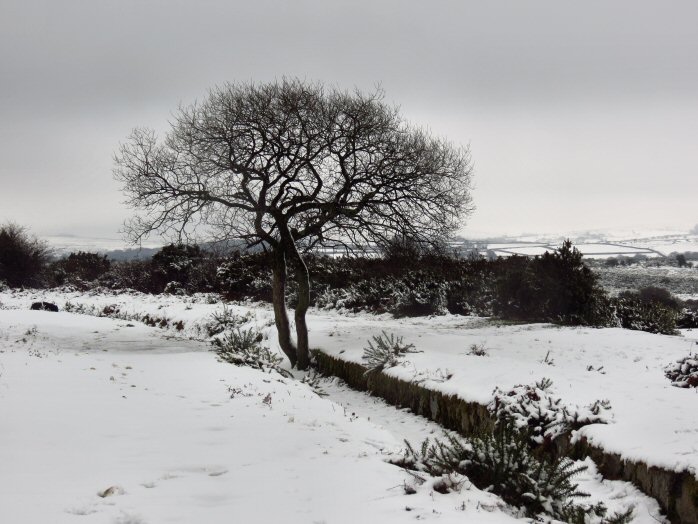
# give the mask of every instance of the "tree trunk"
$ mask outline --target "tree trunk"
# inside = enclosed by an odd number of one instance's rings
[[[310,304],[310,292],[309,273],[308,268],[298,250],[294,240],[293,235],[286,222],[280,221],[278,223],[281,239],[281,245],[280,249],[283,249],[293,267],[298,288],[298,297],[295,313],[296,335],[297,342],[296,355],[297,359],[296,363],[298,369],[303,370],[307,369],[310,364],[310,359],[308,335],[308,330],[306,320],[306,314]]]
[[[310,359],[308,337],[308,332],[306,320],[306,313],[310,304],[310,293],[309,272],[307,266],[300,256],[296,251],[294,255],[294,268],[296,279],[298,286],[298,298],[295,313],[295,318],[297,341],[297,349],[296,349],[298,369],[304,370],[308,368],[310,363]]]
[[[286,307],[286,292],[287,270],[285,255],[282,249],[273,250],[272,257],[272,293],[273,305],[279,344],[282,350],[287,356],[294,367],[298,361],[296,349],[293,344],[290,337],[290,325]]]

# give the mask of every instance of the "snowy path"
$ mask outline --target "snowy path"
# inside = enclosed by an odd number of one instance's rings
[[[497,509],[498,498],[474,489],[435,498],[428,489],[408,497],[401,488],[407,476],[399,469],[384,462],[384,451],[400,448],[400,439],[362,418],[346,414],[341,407],[314,394],[306,385],[218,362],[202,343],[163,339],[158,330],[114,320],[58,313],[0,311],[0,491],[0,523],[111,523],[274,522],[307,523],[402,522],[415,519],[461,523],[469,515],[473,522],[508,522],[514,519]],[[111,496],[101,497],[97,493],[109,489]]]

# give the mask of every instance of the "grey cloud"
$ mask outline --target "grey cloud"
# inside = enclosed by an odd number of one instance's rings
[[[579,197],[600,201],[592,192],[577,188],[577,177],[589,172],[589,182],[604,180],[629,192],[658,193],[657,170],[664,169],[661,191],[683,186],[673,199],[698,188],[689,175],[696,159],[690,142],[695,139],[698,100],[698,40],[695,29],[698,2],[600,1],[577,2],[503,0],[498,2],[385,0],[381,1],[149,1],[5,0],[0,7],[0,180],[6,189],[0,196],[0,217],[33,222],[39,229],[50,230],[54,222],[29,214],[21,200],[31,189],[49,210],[60,210],[59,202],[72,201],[70,209],[63,208],[66,224],[81,224],[99,201],[104,230],[114,230],[127,212],[119,204],[120,196],[110,177],[111,154],[133,125],[150,125],[164,130],[169,113],[179,104],[203,97],[211,85],[230,80],[264,81],[287,74],[367,90],[381,82],[390,101],[401,104],[406,114],[459,142],[471,142],[478,170],[477,212],[472,226],[496,222],[502,229],[517,219],[510,207],[497,208],[506,187],[516,187],[543,203],[545,194],[576,190]]]

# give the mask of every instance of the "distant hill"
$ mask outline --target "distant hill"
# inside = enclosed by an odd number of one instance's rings
[[[164,243],[153,242],[137,247],[129,247],[122,239],[81,237],[70,235],[61,235],[59,236],[49,236],[42,238],[48,242],[56,257],[60,258],[79,251],[100,253],[115,261],[138,260],[148,260],[163,247]],[[240,250],[245,250],[245,241],[234,239],[223,242],[204,242],[199,244],[202,249],[224,254]],[[260,248],[253,248],[254,252]]]

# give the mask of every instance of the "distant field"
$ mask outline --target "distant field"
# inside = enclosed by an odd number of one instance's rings
[[[698,252],[698,235],[682,234],[667,234],[654,236],[623,238],[612,235],[613,240],[607,240],[594,235],[590,237],[570,237],[575,246],[586,258],[606,258],[620,255],[629,256],[642,255],[650,258],[666,256],[674,252],[686,252],[693,251]],[[483,239],[470,245],[482,253],[491,252],[498,256],[510,256],[514,255],[535,256],[557,249],[563,241],[564,237],[534,241],[528,238],[524,241],[516,238],[504,241]]]
[[[609,233],[606,238],[600,235],[570,236],[575,246],[588,258],[606,258],[620,255],[629,256],[642,255],[650,258],[666,256],[673,252],[698,251],[698,235],[676,234],[637,236],[630,235],[624,238],[620,235]],[[487,239],[454,242],[450,245],[462,254],[476,250],[481,254],[493,253],[497,256],[506,257],[514,255],[534,256],[558,249],[565,237],[544,238],[536,240],[528,236],[522,237]],[[65,235],[44,237],[59,257],[77,251],[87,251],[105,253],[111,253],[134,248],[121,239],[107,238],[91,238]],[[162,243],[149,242],[140,246],[146,251],[159,248]],[[330,248],[324,251],[328,254],[341,255],[344,251],[342,247],[334,251]],[[363,248],[369,254],[377,250],[369,248]]]
[[[683,299],[693,298],[698,300],[698,268],[654,267],[634,266],[620,266],[612,268],[598,268],[594,271],[599,275],[602,286],[612,293],[617,293],[624,290],[633,290],[649,286],[656,286],[664,288]]]

